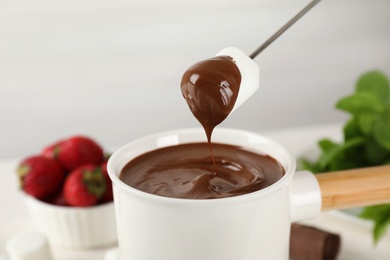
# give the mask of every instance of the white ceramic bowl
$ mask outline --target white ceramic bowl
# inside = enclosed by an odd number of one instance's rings
[[[72,249],[88,249],[112,245],[116,243],[117,239],[114,204],[111,202],[86,208],[68,207],[52,205],[38,200],[30,196],[25,195],[25,199],[26,205],[34,223],[40,232],[44,233],[48,238],[51,245]]]

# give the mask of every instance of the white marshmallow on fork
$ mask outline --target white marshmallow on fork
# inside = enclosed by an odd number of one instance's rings
[[[241,74],[241,82],[239,91],[237,99],[235,104],[231,112],[235,111],[239,107],[256,92],[259,87],[260,77],[260,70],[257,64],[247,55],[239,49],[234,47],[228,47],[218,52],[216,56],[229,56],[233,59]]]

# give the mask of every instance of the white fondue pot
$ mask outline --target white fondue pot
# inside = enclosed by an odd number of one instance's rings
[[[123,183],[118,177],[124,166],[132,159],[146,152],[167,146],[193,142],[202,142],[206,140],[204,129],[186,129],[156,134],[133,141],[115,152],[108,161],[108,171],[114,187],[114,196],[120,256],[121,260],[154,260],[158,259],[185,260],[287,260],[289,254],[290,222],[313,217],[321,212],[321,194],[319,185],[314,175],[308,172],[295,172],[296,164],[295,160],[283,146],[263,136],[247,131],[228,129],[216,129],[212,138],[213,142],[242,146],[254,151],[268,155],[280,162],[286,172],[280,180],[267,188],[248,194],[234,197],[206,200],[169,198],[142,192]]]

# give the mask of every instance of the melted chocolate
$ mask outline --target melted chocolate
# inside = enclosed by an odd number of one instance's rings
[[[166,197],[196,199],[211,199],[241,195],[262,189],[272,184],[281,178],[284,174],[283,167],[271,157],[252,152],[239,147],[223,144],[212,144],[214,157],[217,165],[219,174],[215,177],[213,163],[211,159],[208,143],[191,143],[162,148],[146,153],[132,160],[125,166],[120,175],[122,181],[135,188],[142,191]]]
[[[231,57],[225,56],[218,56],[207,60],[199,62],[190,67],[183,75],[181,83],[181,92],[193,114],[202,125],[205,130],[209,143],[210,142],[213,129],[227,117],[233,108],[238,95],[241,81],[241,73]]]
[[[211,144],[211,136],[214,128],[224,120],[232,110],[238,95],[241,81],[241,73],[231,57],[225,56],[219,56],[195,64],[184,73],[181,84],[181,91],[193,114],[203,126],[207,136],[208,143],[195,143],[178,145],[155,150],[139,156],[128,163],[121,172],[120,179],[130,186],[142,191],[157,195],[176,198],[199,199],[211,199],[235,196],[249,193],[259,190],[272,184],[278,180],[284,175],[284,171],[280,164],[271,157],[251,152],[239,147],[223,144]]]

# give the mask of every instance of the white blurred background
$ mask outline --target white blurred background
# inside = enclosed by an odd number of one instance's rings
[[[46,145],[58,139],[76,134],[88,134],[106,147],[120,146],[138,137],[158,131],[199,126],[182,98],[179,85],[182,73],[193,63],[211,57],[226,46],[235,46],[249,54],[309,2],[301,0],[144,0],[140,1],[122,0],[0,0],[0,159],[23,156],[39,152]],[[390,0],[324,0],[255,59],[261,70],[261,90],[224,122],[221,126],[260,131],[341,122],[347,118],[345,114],[334,109],[335,102],[342,96],[352,93],[356,78],[365,71],[379,69],[390,75]]]

